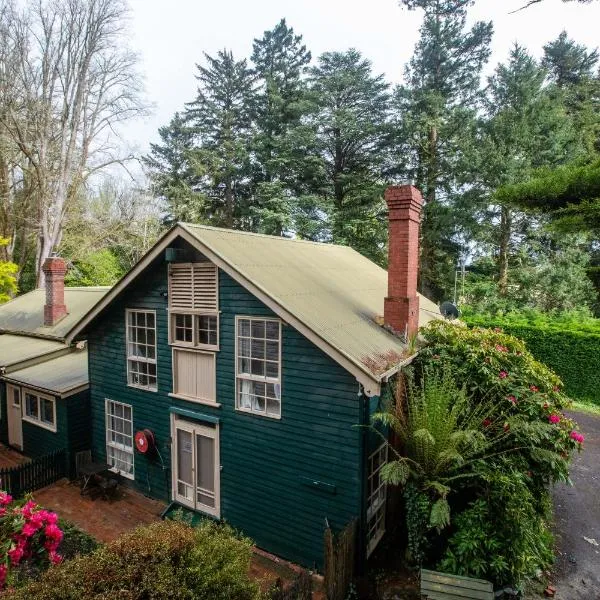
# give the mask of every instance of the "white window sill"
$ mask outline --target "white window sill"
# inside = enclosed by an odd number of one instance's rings
[[[174,398],[186,401],[193,403],[198,404],[219,408],[221,407],[221,403],[218,403],[210,400],[192,397],[181,394],[169,393],[168,396]]]
[[[134,480],[135,478],[133,473],[128,473],[121,471],[118,469],[114,467],[110,467],[109,470],[110,471],[114,473],[118,474],[123,477],[130,480]]]
[[[187,350],[197,350],[215,352],[220,352],[220,346],[197,344],[173,341],[169,344],[174,348],[179,348]]]
[[[39,420],[34,419],[30,417],[23,415],[22,418],[23,421],[37,426],[52,432],[55,433],[57,432],[57,427],[49,424],[46,424]]]
[[[158,388],[152,388],[134,384],[128,382],[127,387],[128,387],[145,391],[156,393],[158,392]]]
[[[236,407],[236,412],[238,412],[258,417],[276,420],[281,420],[281,414],[277,416],[273,415],[269,415],[269,414],[251,410],[252,409],[245,409],[240,407]]]

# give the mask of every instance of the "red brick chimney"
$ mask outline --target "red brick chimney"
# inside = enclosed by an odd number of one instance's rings
[[[418,333],[419,299],[417,292],[417,285],[419,258],[419,230],[423,200],[420,191],[412,185],[388,186],[384,195],[389,211],[388,223],[389,229],[388,272],[388,295],[385,299],[384,308],[384,323],[396,332],[409,337]]]
[[[44,324],[47,326],[53,326],[68,314],[64,298],[64,278],[67,271],[67,266],[65,260],[59,257],[48,257],[44,263],[42,268],[45,278],[46,303],[44,307]]]

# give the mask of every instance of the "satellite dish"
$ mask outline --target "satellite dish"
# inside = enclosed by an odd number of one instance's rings
[[[460,312],[456,305],[449,301],[444,301],[440,307],[440,311],[443,317],[449,320],[452,320],[460,316]]]

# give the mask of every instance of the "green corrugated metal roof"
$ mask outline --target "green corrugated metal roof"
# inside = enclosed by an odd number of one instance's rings
[[[45,289],[37,289],[17,297],[7,303],[0,305],[0,332],[27,334],[54,338],[63,339],[67,334],[84,315],[109,291],[110,287],[74,287],[65,289],[65,303],[67,307],[68,314],[54,326],[48,327],[44,325]]]
[[[39,364],[15,371],[6,376],[6,380],[28,386],[49,391],[55,394],[62,395],[70,391],[88,384],[88,373],[87,350],[74,351],[60,357],[48,360]]]
[[[61,342],[52,340],[6,334],[0,334],[0,368],[6,368],[25,361],[33,360],[48,354],[65,350],[66,346]]]
[[[181,226],[246,279],[251,282],[320,337],[362,369],[378,377],[385,369],[386,357],[392,362],[405,353],[406,345],[378,324],[376,319],[383,315],[384,299],[387,294],[387,272],[351,248],[344,246],[311,242],[183,223]],[[438,306],[420,295],[420,326],[440,316]]]

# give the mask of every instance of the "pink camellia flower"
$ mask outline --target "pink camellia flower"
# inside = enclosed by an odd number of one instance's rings
[[[22,558],[24,553],[23,548],[22,548],[18,546],[16,547],[11,549],[7,553],[11,561],[11,564],[15,566],[19,564]]]
[[[503,379],[507,377],[508,376],[508,372],[504,370],[503,370],[499,372],[499,378]]]
[[[52,564],[58,564],[62,561],[63,557],[54,551],[49,552],[49,558]]]
[[[44,531],[46,538],[53,541],[58,542],[62,541],[63,533],[59,527],[55,523],[51,523],[46,526]]]
[[[538,387],[534,385],[530,385],[530,390],[535,393],[539,391],[539,389]]]
[[[30,523],[25,523],[22,530],[23,535],[27,537],[30,537],[34,535],[41,525],[39,526],[34,525],[32,522],[28,522]]]
[[[560,421],[561,420],[559,415],[553,414],[552,413],[549,417],[549,422],[552,424],[558,424]]]
[[[56,551],[58,547],[60,542],[56,540],[52,539],[47,539],[44,543],[44,547],[48,552],[52,552]]]
[[[30,500],[29,501],[25,503],[21,509],[21,512],[26,519],[30,519],[32,515],[34,510],[37,506],[37,504]]]
[[[6,564],[2,563],[1,565],[0,563],[0,588],[3,587],[6,580],[8,568],[7,568]]]
[[[42,511],[45,513],[43,518],[47,524],[52,524],[56,525],[58,522],[58,516],[56,513],[48,511]]]
[[[12,496],[5,492],[0,492],[0,505],[5,506],[6,506],[11,503],[13,499]]]
[[[490,426],[491,424],[491,420],[489,418],[485,418],[482,423],[484,428],[486,428]]]
[[[513,395],[509,395],[507,398],[510,403],[514,405],[518,404],[517,403],[517,400],[515,396]]]
[[[570,435],[571,439],[572,439],[581,444],[584,440],[585,439],[584,435],[574,430],[573,430]]]

